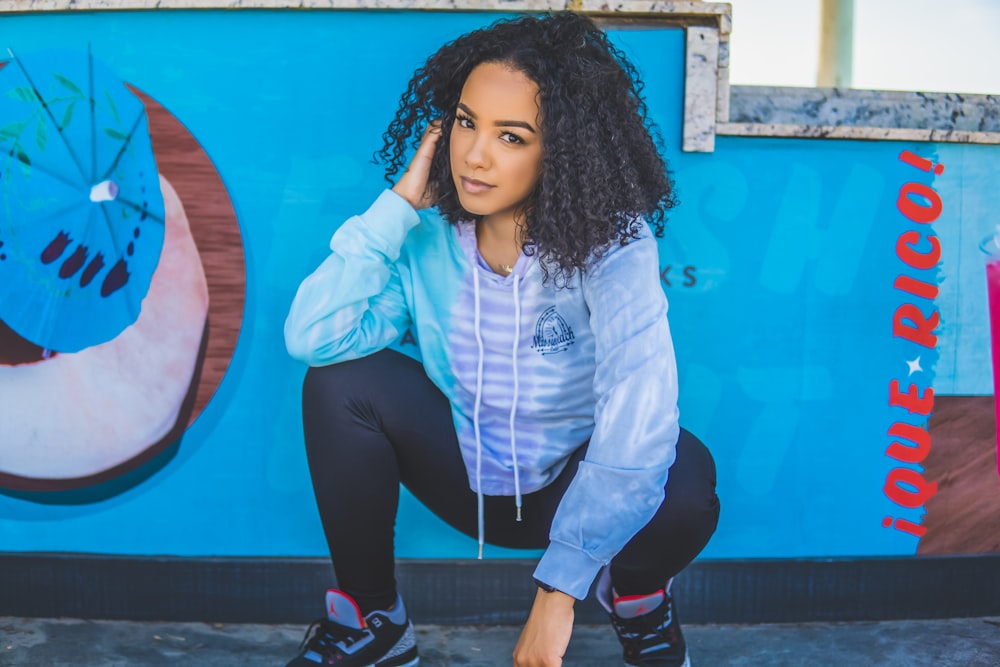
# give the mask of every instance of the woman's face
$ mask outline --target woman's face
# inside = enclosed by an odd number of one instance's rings
[[[450,155],[452,175],[460,203],[465,210],[493,222],[512,220],[518,209],[532,193],[540,176],[542,160],[542,140],[538,100],[538,86],[524,74],[500,63],[482,63],[472,71],[465,82],[456,111],[456,117],[450,137]]]

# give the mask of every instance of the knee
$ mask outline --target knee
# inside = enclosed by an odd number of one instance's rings
[[[345,381],[345,374],[338,364],[326,366],[309,368],[303,381],[302,390],[302,402],[303,416],[308,418],[309,414],[315,411],[325,411],[341,402],[350,384]]]
[[[367,403],[366,398],[372,390],[370,380],[372,375],[369,362],[365,359],[358,359],[329,365],[308,368],[302,386],[302,408],[304,418],[308,420],[314,416],[326,419],[346,408]]]
[[[415,368],[422,372],[421,366],[416,362],[390,349],[385,349],[364,357],[319,367],[309,368],[304,379],[302,391],[303,414],[307,420],[313,415],[346,411],[351,414],[368,418],[378,411],[375,406],[384,405],[391,395],[398,392],[398,387],[406,384],[407,373],[413,373]]]
[[[695,483],[705,488],[709,488],[714,496],[717,479],[717,471],[714,458],[706,445],[698,438],[690,432],[681,427],[676,449],[676,459],[670,471],[670,476],[676,472]]]
[[[666,489],[667,501],[671,508],[671,513],[684,521],[696,524],[717,523],[720,509],[720,503],[716,488],[717,479],[715,462],[708,448],[696,437],[689,432],[682,429],[677,448],[677,458],[670,470]]]
[[[326,366],[309,368],[303,381],[302,390],[302,417],[306,448],[311,458],[315,451],[327,451],[343,439],[335,436],[358,421],[357,416],[365,417],[367,413],[360,407],[366,404],[364,396],[359,393],[362,389],[362,384],[349,366],[350,361]]]
[[[718,496],[714,487],[698,487],[694,489],[677,484],[671,489],[668,482],[666,503],[670,521],[676,523],[678,528],[686,530],[698,530],[706,526],[712,526],[713,531],[718,522],[721,506]]]
[[[381,351],[368,356],[323,366],[309,367],[304,379],[302,391],[304,405],[316,401],[327,403],[338,398],[364,391],[366,384],[365,380],[380,375],[378,367],[386,351]]]

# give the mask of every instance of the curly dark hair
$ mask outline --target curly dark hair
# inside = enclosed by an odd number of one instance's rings
[[[585,273],[589,262],[601,256],[614,241],[625,245],[640,232],[639,216],[647,220],[658,237],[662,237],[666,210],[676,205],[668,168],[658,149],[659,137],[641,94],[643,85],[635,67],[590,18],[570,12],[505,19],[459,37],[440,48],[414,74],[400,100],[396,116],[383,135],[384,147],[375,153],[375,162],[385,164],[387,182],[404,168],[408,150],[417,146],[428,122],[440,118],[443,130],[432,163],[428,188],[440,196],[436,205],[448,222],[477,218],[462,208],[452,179],[448,145],[457,107],[465,81],[474,68],[483,63],[501,63],[525,74],[539,86],[543,155],[539,182],[524,206],[520,238],[528,255],[537,252],[546,277],[563,284],[578,270]]]

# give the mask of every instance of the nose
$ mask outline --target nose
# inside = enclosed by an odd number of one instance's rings
[[[477,134],[470,143],[466,152],[465,161],[469,167],[474,169],[478,168],[485,169],[489,167],[490,158],[488,144],[488,137],[484,134]]]

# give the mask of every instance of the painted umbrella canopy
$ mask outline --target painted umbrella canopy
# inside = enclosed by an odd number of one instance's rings
[[[136,320],[158,262],[164,238],[164,206],[143,103],[110,70],[87,51],[55,50],[26,54],[11,54],[0,70],[0,320],[20,336],[46,350],[71,353],[112,339]]]

